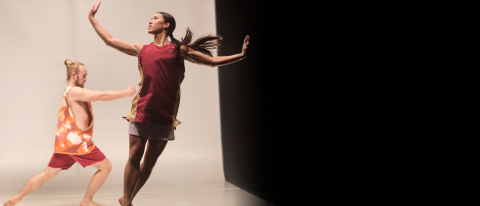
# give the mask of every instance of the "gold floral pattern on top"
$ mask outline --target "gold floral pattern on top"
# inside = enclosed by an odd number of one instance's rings
[[[54,148],[54,152],[57,153],[73,155],[80,155],[89,154],[95,147],[92,140],[93,130],[93,114],[92,109],[91,102],[87,102],[88,107],[91,114],[92,119],[88,128],[84,130],[78,129],[76,126],[74,116],[68,103],[68,93],[72,87],[67,87],[65,90],[62,104],[59,110],[58,117],[55,143]]]

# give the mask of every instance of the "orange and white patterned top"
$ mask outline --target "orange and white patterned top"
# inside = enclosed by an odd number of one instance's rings
[[[89,126],[84,130],[79,129],[75,123],[75,119],[70,107],[69,98],[68,98],[71,87],[66,87],[64,94],[63,101],[58,114],[58,118],[54,150],[54,153],[58,153],[72,155],[82,155],[89,154],[95,147],[95,146],[92,140],[93,128],[93,114],[92,109],[91,102],[86,102],[88,106],[90,114],[91,119],[89,119]]]

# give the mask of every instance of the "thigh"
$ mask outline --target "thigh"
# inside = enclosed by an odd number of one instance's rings
[[[45,172],[45,175],[46,173],[48,177],[52,178],[59,174],[59,172],[63,169],[61,168],[55,168],[47,166],[47,167],[44,172]]]
[[[45,178],[46,178],[45,180],[46,182],[51,180],[51,179],[55,177],[59,174],[62,169],[63,168],[55,168],[48,166],[47,167],[43,173],[45,174]]]
[[[110,161],[106,158],[101,161],[95,163],[88,166],[101,170],[110,170],[112,166],[111,165]]]
[[[160,140],[149,138],[148,141],[147,146],[147,150],[145,156],[145,161],[156,161],[157,159],[161,154],[166,146],[168,142],[167,140]]]
[[[129,154],[131,158],[141,158],[143,155],[148,138],[136,136],[130,134],[129,137]]]

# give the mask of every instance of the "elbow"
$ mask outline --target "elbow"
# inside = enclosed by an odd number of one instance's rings
[[[108,97],[107,96],[106,94],[102,92],[102,93],[96,95],[92,98],[91,98],[90,102],[101,101],[106,101],[104,100]]]
[[[96,100],[101,101],[108,101],[108,98],[106,94],[104,94],[100,95],[100,97]]]
[[[195,62],[195,63],[200,65],[212,67],[212,68],[218,66],[216,63],[210,62]]]
[[[112,46],[113,44],[112,45],[113,38],[106,37],[104,40],[104,42],[107,46],[114,47]]]
[[[215,67],[220,66],[220,62],[214,61],[212,61],[208,63],[207,66],[212,67],[212,68]]]

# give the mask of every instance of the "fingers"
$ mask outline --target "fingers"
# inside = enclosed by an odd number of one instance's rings
[[[244,45],[248,45],[249,43],[250,37],[251,36],[247,35],[244,41]]]
[[[244,41],[244,44],[248,44],[250,39],[250,37],[251,36],[247,35]]]
[[[93,18],[94,17],[96,12],[95,9],[95,4],[93,4],[92,7],[89,12],[88,15],[89,18]]]
[[[250,37],[248,34],[245,38],[244,43],[242,50],[242,55],[245,55],[246,56],[248,50],[248,46],[250,38]]]
[[[89,17],[93,17],[95,15],[94,8],[95,8],[95,4],[93,4],[91,9],[90,10],[88,14]]]
[[[95,10],[99,10],[98,9],[101,3],[101,0],[98,2],[98,4]]]
[[[95,2],[92,6],[92,9],[91,10],[95,12],[97,11],[100,5],[101,1],[102,0],[100,0],[96,6],[95,7]]]

